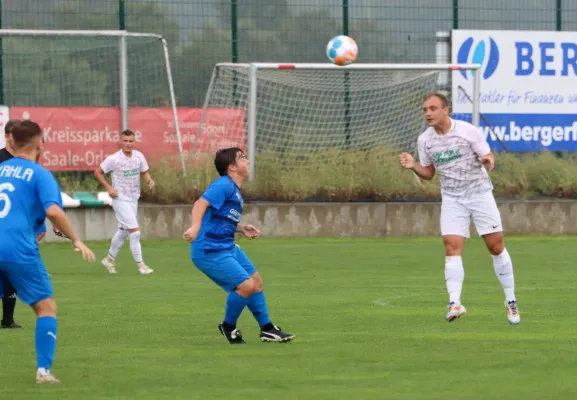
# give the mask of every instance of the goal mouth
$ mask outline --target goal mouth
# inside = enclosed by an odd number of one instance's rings
[[[137,140],[142,139],[150,153],[158,152],[158,159],[164,153],[180,156],[181,169],[185,170],[183,145],[177,110],[167,41],[161,35],[150,33],[138,33],[119,30],[46,30],[0,29],[2,52],[0,104],[10,107],[12,118],[31,118],[45,127],[47,162],[40,161],[52,170],[67,171],[92,171],[104,155],[118,150],[117,133],[126,129],[137,131]],[[163,148],[163,134],[176,138]],[[156,118],[163,121],[146,127],[147,121]]]
[[[229,121],[225,136],[217,139],[246,149],[251,162],[250,180],[255,179],[256,171],[263,159],[276,160],[288,169],[317,158],[322,168],[338,168],[346,154],[375,151],[387,152],[392,156],[402,151],[415,152],[417,137],[426,127],[422,112],[422,102],[425,95],[439,90],[439,74],[462,70],[473,70],[474,79],[472,98],[478,99],[479,64],[369,64],[355,63],[342,67],[330,63],[322,64],[255,63],[249,64],[219,63],[214,68],[197,134],[196,149],[208,148],[205,143],[200,143],[204,122],[214,119],[214,114],[225,109],[242,111],[243,116]],[[473,104],[474,113],[478,113],[478,104]]]

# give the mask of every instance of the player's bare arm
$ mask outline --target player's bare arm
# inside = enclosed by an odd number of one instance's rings
[[[155,183],[151,177],[149,171],[146,171],[141,173],[141,176],[147,184],[149,190],[151,190],[154,188],[155,184]]]
[[[199,198],[194,204],[192,211],[192,224],[190,228],[183,234],[184,239],[190,243],[196,239],[200,230],[202,220],[207,209],[211,205],[208,201],[203,198]]]
[[[53,229],[53,233],[57,236],[64,238],[68,238],[64,234],[54,226],[51,228]]]
[[[46,215],[49,220],[73,242],[74,246],[80,250],[84,259],[92,262],[95,260],[95,256],[93,252],[81,241],[75,233],[68,219],[65,214],[62,210],[58,205],[51,205],[46,211]]]
[[[111,198],[115,198],[119,196],[118,195],[116,191],[107,181],[105,177],[105,173],[100,166],[95,169],[95,175],[101,185],[106,189],[108,193]]]
[[[412,155],[408,153],[402,153],[399,158],[400,163],[403,168],[410,169],[414,171],[420,178],[427,180],[431,180],[435,175],[435,167],[432,165],[425,167],[419,163],[415,161]]]
[[[495,159],[492,151],[484,156],[480,157],[480,161],[488,171],[492,171],[494,169],[495,163]]]

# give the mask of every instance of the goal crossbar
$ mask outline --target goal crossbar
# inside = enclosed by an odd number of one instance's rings
[[[145,37],[156,38],[162,40],[163,36],[158,34],[150,33],[145,33],[129,32],[125,30],[42,30],[20,29],[0,29],[0,33],[4,36],[31,36],[70,37],[70,36],[77,37],[81,36],[88,37],[135,37]]]
[[[340,66],[330,63],[218,63],[217,66],[228,67],[253,67],[259,69],[295,69],[350,70],[474,70],[472,71],[480,70],[481,65],[477,64],[440,64],[436,63],[430,64],[426,63],[416,64],[389,64],[367,63],[354,63],[344,66]]]
[[[120,81],[120,104],[122,120],[121,123],[123,130],[128,128],[128,103],[127,94],[128,90],[127,61],[127,49],[126,38],[147,38],[158,39],[161,43],[163,47],[166,73],[169,89],[170,99],[181,162],[181,166],[184,173],[186,172],[181,131],[180,130],[172,72],[167,41],[162,35],[151,33],[145,33],[131,32],[124,30],[41,30],[19,29],[0,29],[0,39],[3,37],[32,37],[36,36],[53,37],[115,37],[119,38],[120,54],[119,61],[120,69],[119,83]]]

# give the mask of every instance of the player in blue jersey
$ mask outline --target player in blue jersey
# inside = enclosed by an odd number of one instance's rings
[[[0,322],[0,329],[15,329],[22,328],[22,326],[15,322],[14,318],[17,296],[17,294],[10,282],[6,281],[5,283],[2,301],[2,318]],[[11,133],[12,127],[20,120],[12,119],[5,124],[5,147],[0,150],[0,163],[13,158],[11,142]],[[46,233],[46,226],[42,223],[37,232],[37,240],[41,241],[44,237]]]
[[[20,324],[16,323],[14,319],[15,309],[17,297],[17,292],[8,280],[5,280],[4,295],[2,299],[2,319],[0,322],[0,329],[12,329],[23,328]],[[20,120],[12,119],[5,124],[5,148],[0,149],[0,163],[9,160],[13,158],[13,149],[11,143],[11,128]],[[37,240],[39,242],[46,236],[46,226],[44,221],[38,221],[38,229],[36,230]],[[58,229],[53,226],[53,230],[56,235],[61,237],[65,237]],[[62,204],[59,205],[63,208]]]
[[[31,306],[37,316],[35,338],[37,365],[36,383],[60,383],[50,371],[55,351],[57,333],[56,306],[51,283],[39,252],[36,233],[47,217],[56,227],[72,240],[75,247],[79,249],[85,260],[95,261],[94,253],[77,237],[61,207],[61,193],[58,185],[52,174],[37,163],[38,157],[42,149],[41,129],[36,123],[27,120],[16,123],[13,127],[11,141],[14,152],[14,158],[0,164],[0,236],[11,239],[0,241],[0,293],[3,289],[3,283],[6,279],[14,286],[21,301]]]
[[[212,183],[195,203],[192,212],[192,226],[184,234],[184,238],[191,243],[191,257],[195,266],[228,293],[226,303],[224,321],[217,327],[230,344],[245,344],[241,332],[236,328],[237,321],[246,305],[260,326],[260,340],[266,342],[287,342],[293,339],[294,335],[284,332],[270,321],[262,285],[262,279],[255,267],[243,250],[234,243],[235,233],[238,232],[250,239],[258,238],[260,231],[252,225],[240,224],[243,208],[243,200],[239,189],[249,174],[249,162],[243,151],[238,148],[219,149],[215,157],[215,165],[220,177]]]

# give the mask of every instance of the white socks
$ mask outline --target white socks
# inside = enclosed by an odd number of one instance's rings
[[[140,235],[141,235],[140,231],[136,231],[129,234],[130,243],[130,247],[134,260],[139,266],[143,264],[142,255],[142,250],[140,242]]]
[[[495,273],[504,290],[505,295],[507,302],[516,301],[516,298],[514,292],[514,278],[513,267],[511,259],[509,254],[505,248],[502,253],[496,256],[492,256],[493,260],[494,268]]]
[[[447,290],[449,294],[450,300],[448,300],[452,303],[461,304],[461,295],[464,278],[464,270],[461,256],[445,256],[445,277]]]
[[[127,230],[119,229],[115,234],[112,239],[110,248],[108,254],[108,258],[114,261],[123,245],[126,238],[129,238],[130,247],[134,260],[137,264],[139,266],[143,264],[142,254],[142,250],[140,242],[140,231],[137,231],[130,233]]]
[[[115,234],[112,239],[110,248],[108,254],[108,258],[114,261],[118,254],[126,239],[129,235],[128,231],[119,228]]]
[[[445,277],[447,290],[449,294],[449,301],[458,304],[461,302],[461,295],[464,278],[464,270],[461,256],[445,256]],[[502,253],[496,256],[492,255],[495,273],[504,290],[505,296],[507,302],[516,301],[514,290],[514,277],[512,261],[506,249],[504,249]]]

